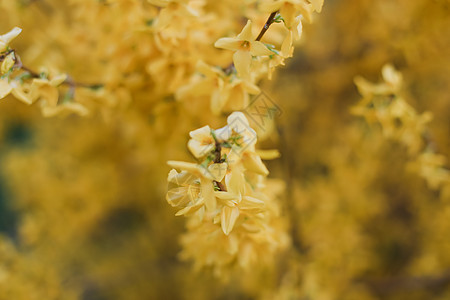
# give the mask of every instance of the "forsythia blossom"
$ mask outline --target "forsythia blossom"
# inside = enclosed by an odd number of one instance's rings
[[[200,266],[209,265],[220,268],[231,263],[229,251],[224,257],[218,254],[228,248],[229,244],[233,245],[232,257],[236,258],[239,263],[248,266],[242,260],[249,262],[250,258],[238,250],[241,246],[256,255],[258,251],[253,249],[265,244],[271,244],[269,248],[274,251],[286,242],[285,233],[278,227],[274,228],[278,209],[275,200],[264,193],[268,171],[255,149],[257,138],[256,133],[250,126],[244,114],[240,112],[234,112],[228,117],[226,126],[215,130],[207,126],[191,131],[188,148],[199,161],[195,163],[172,161],[167,162],[173,168],[168,175],[169,189],[166,198],[169,204],[178,209],[177,215],[184,215],[190,218],[188,225],[189,231],[184,237],[184,241],[192,241],[184,244],[185,248],[194,247],[201,249],[203,243],[208,251],[202,256],[198,256],[188,249],[183,250],[184,256],[196,260],[196,264]],[[207,243],[200,242],[202,234]],[[221,243],[227,244],[226,248],[220,247]],[[193,244],[192,239],[198,240]]]
[[[61,74],[49,75],[49,72],[45,71],[38,74],[33,72],[28,69],[23,67],[22,63],[14,50],[9,49],[9,43],[21,33],[22,29],[15,27],[9,32],[0,37],[0,59],[1,63],[0,70],[0,100],[11,94],[17,99],[29,105],[34,103],[39,100],[41,108],[42,114],[47,117],[68,113],[76,113],[85,116],[88,112],[84,106],[78,103],[62,99],[59,88],[67,79],[67,74]],[[74,91],[69,89],[68,95]],[[73,90],[75,84],[71,82]]]
[[[450,183],[450,173],[445,167],[445,157],[434,153],[431,143],[428,138],[427,125],[432,119],[432,114],[429,112],[418,114],[414,108],[408,104],[401,94],[402,80],[402,74],[394,69],[393,65],[385,65],[382,69],[382,75],[384,82],[378,84],[374,84],[361,77],[356,77],[355,82],[359,91],[363,98],[351,111],[356,115],[364,116],[369,123],[379,123],[386,137],[400,141],[407,149],[419,174],[425,179],[430,187],[436,189],[440,187],[444,184]]]
[[[268,56],[274,53],[265,45],[261,42],[254,39],[252,32],[252,22],[249,20],[246,25],[241,32],[236,38],[221,38],[215,43],[215,47],[235,51],[233,58],[234,65],[239,75],[243,78],[249,78],[250,74],[250,68],[252,61],[252,56]]]

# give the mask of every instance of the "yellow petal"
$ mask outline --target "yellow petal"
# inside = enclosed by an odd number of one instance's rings
[[[234,65],[240,77],[244,78],[248,78],[250,74],[250,69],[252,57],[251,53],[249,51],[239,50],[234,53],[233,58]]]
[[[194,184],[197,179],[198,181],[198,178],[189,172],[183,171],[179,173],[174,169],[172,169],[169,173],[168,175],[169,189],[179,186],[183,186],[190,185]]]
[[[2,99],[9,95],[12,90],[12,88],[8,82],[7,79],[0,79],[0,99]]]
[[[60,85],[67,79],[67,75],[65,74],[60,74],[60,75],[53,77],[50,81],[50,85],[55,86],[55,87]]]
[[[309,0],[312,5],[313,9],[317,12],[320,13],[322,9],[324,1],[322,0]]]
[[[64,104],[52,107],[53,106],[42,106],[41,109],[42,115],[45,117],[61,116],[65,116],[71,114],[77,114],[81,116],[85,116],[88,115],[89,111],[86,107],[79,103],[68,103]]]
[[[266,150],[258,149],[257,151],[256,149],[256,154],[260,156],[262,160],[263,159],[266,160],[270,160],[278,158],[281,156],[279,151],[275,149]]]
[[[167,161],[167,164],[172,167],[176,169],[183,170],[191,173],[200,177],[202,177],[206,178],[210,180],[214,180],[213,179],[210,173],[203,167],[198,165],[198,164],[180,161]]]
[[[223,231],[225,235],[229,235],[229,234],[232,230],[234,227],[236,221],[239,216],[239,209],[236,207],[230,207],[226,206],[222,208],[221,219],[221,226]]]
[[[280,9],[280,13],[284,20],[285,24],[288,29],[291,29],[294,23],[294,22],[296,15],[296,11],[292,4],[288,3],[285,3]]]
[[[215,147],[214,144],[204,144],[198,140],[190,139],[187,144],[188,148],[193,155],[197,158],[200,158],[206,155],[211,152],[214,148]]]
[[[186,187],[177,187],[179,188],[174,188],[169,190],[166,195],[166,201],[173,207],[186,207],[191,201],[190,196],[189,198],[188,188]]]
[[[236,51],[240,49],[243,42],[244,41],[239,40],[235,38],[221,38],[215,42],[214,46],[217,48],[225,49],[229,50]]]
[[[313,9],[312,5],[308,3],[305,3],[302,1],[298,8],[305,20],[309,23],[311,23],[312,19],[312,15]]]
[[[259,41],[254,41],[250,43],[250,53],[254,56],[266,56],[273,55],[274,53],[268,49],[266,45],[263,43]]]
[[[209,180],[205,178],[201,177],[203,178],[200,178],[201,188],[201,194],[206,207],[207,211],[211,212],[215,210],[216,208],[216,199],[215,197],[213,183]]]
[[[266,176],[270,173],[269,172],[267,168],[264,164],[259,156],[254,153],[245,153],[244,156],[243,163],[246,169],[253,172]]]
[[[190,206],[188,206],[178,211],[175,215],[178,216],[184,215],[188,216],[196,212],[204,206],[204,205],[203,201],[202,201]]]
[[[283,2],[281,1],[265,1],[267,2],[263,2],[260,6],[261,11],[269,12],[271,13],[280,10],[280,9],[283,4]]]
[[[215,115],[219,115],[222,111],[226,103],[229,98],[229,89],[218,89],[214,90],[211,96],[211,110]]]
[[[227,163],[213,163],[215,164],[211,164],[208,168],[209,173],[210,172],[213,177],[215,181],[221,182],[226,174],[227,170]]]
[[[22,29],[18,27],[14,27],[12,30],[5,34],[0,36],[0,52],[2,52],[6,50],[10,42],[21,33]]]
[[[35,100],[36,102],[36,97],[35,97],[30,93],[25,92],[21,86],[16,86],[18,87],[13,87],[11,94],[17,99],[29,105],[31,105]]]
[[[213,68],[201,60],[199,60],[196,65],[196,70],[203,74],[210,77],[215,77],[218,75]]]
[[[260,90],[258,86],[254,84],[249,81],[246,80],[242,82],[242,83],[244,90],[250,94],[254,94],[255,95],[260,93]]]
[[[240,209],[245,210],[248,212],[258,213],[262,211],[265,205],[264,201],[261,200],[253,197],[248,196],[244,196],[239,206]]]
[[[237,39],[244,41],[252,41],[253,39],[252,28],[252,24],[251,20],[248,20],[246,25],[244,27],[241,32],[237,37]]]
[[[192,131],[189,132],[190,137],[198,140],[201,140],[205,138],[211,138],[212,140],[211,132],[211,128],[207,125]]]
[[[227,188],[228,191],[233,194],[236,195],[238,201],[240,201],[240,197],[244,194],[245,190],[245,179],[241,167],[240,168],[239,165],[237,167],[225,176],[225,181]]]
[[[383,66],[382,71],[382,75],[384,80],[388,83],[395,87],[400,87],[402,80],[402,74],[395,69],[391,64],[387,64]]]
[[[281,46],[281,55],[285,58],[292,57],[293,51],[293,46],[292,48],[293,42],[293,34],[291,30],[286,36]]]

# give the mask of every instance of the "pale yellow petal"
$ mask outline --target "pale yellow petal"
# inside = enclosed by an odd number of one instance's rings
[[[279,151],[275,149],[266,150],[258,149],[257,151],[256,149],[256,154],[260,156],[262,160],[270,160],[275,159],[280,157],[281,155]]]
[[[250,68],[252,59],[252,55],[249,51],[239,50],[234,53],[233,58],[234,65],[240,77],[245,78],[245,79],[249,77],[250,73]]]
[[[265,44],[259,41],[254,41],[250,43],[250,53],[254,56],[265,56],[274,55],[275,53],[269,50]]]
[[[173,168],[186,171],[198,176],[199,177],[205,178],[210,180],[214,180],[213,179],[211,175],[208,171],[208,170],[198,164],[180,161],[167,161],[167,164]]]
[[[65,104],[60,105],[53,107],[49,106],[45,106],[41,107],[41,111],[43,116],[45,117],[62,116],[66,116],[72,114],[77,114],[81,116],[85,116],[89,114],[89,110],[81,104],[79,103],[67,103]]]
[[[235,38],[231,38],[225,37],[227,38],[221,38],[215,42],[214,46],[217,48],[225,49],[235,51],[240,50],[243,42],[244,41],[239,40]]]
[[[204,144],[198,140],[190,139],[188,142],[187,146],[190,151],[196,158],[200,158],[206,155],[211,152],[214,148],[215,147],[214,144]]]
[[[254,84],[249,81],[246,80],[242,82],[242,83],[244,90],[250,94],[254,94],[255,95],[260,93],[260,90],[258,86]]]
[[[324,1],[325,0],[309,0],[312,5],[313,9],[317,12],[320,13],[322,9]]]
[[[248,152],[244,154],[244,156],[243,163],[246,169],[252,172],[267,176],[269,172],[267,168],[264,164],[259,156],[254,153]]]
[[[13,87],[11,94],[17,99],[29,105],[31,105],[35,100],[36,102],[36,97],[33,97],[31,94],[24,91],[21,86],[16,86],[18,87]],[[17,83],[14,85],[18,85]]]
[[[8,82],[7,79],[0,79],[0,99],[2,99],[9,95],[12,90],[12,88]]]
[[[189,196],[188,189],[187,187],[177,187],[179,188],[174,188],[169,190],[166,195],[166,201],[173,207],[186,207],[188,203],[192,201],[191,200]]]
[[[65,74],[61,74],[59,75],[58,75],[54,77],[50,80],[50,85],[55,86],[55,87],[60,85],[67,79],[67,75]]]
[[[234,112],[228,116],[227,121],[229,127],[236,132],[242,132],[248,129],[249,127],[249,123],[244,113],[240,112]]]
[[[251,20],[248,20],[246,24],[239,35],[238,34],[237,39],[244,41],[251,41],[255,38],[253,38],[252,29],[252,24]]]
[[[211,129],[208,125],[202,127],[192,131],[189,132],[190,137],[195,139],[200,140],[207,138],[211,138],[212,140]]]
[[[293,53],[293,33],[291,32],[289,32],[286,36],[281,46],[281,55],[285,58],[292,57]]]
[[[307,3],[301,2],[301,5],[298,6],[298,8],[302,15],[305,20],[309,23],[311,23],[312,19],[313,8],[311,4]]]
[[[239,208],[248,212],[257,213],[261,212],[263,209],[265,205],[264,201],[261,200],[250,196],[244,196],[239,206]]]
[[[285,26],[289,29],[291,29],[294,23],[294,22],[296,15],[296,11],[294,7],[290,4],[289,3],[285,3],[280,9],[280,13],[284,20]]]
[[[209,65],[204,62],[205,61],[199,60],[196,65],[196,70],[201,73],[209,77],[215,77],[218,75],[216,71]]]
[[[229,235],[229,234],[233,229],[237,219],[239,216],[239,209],[236,207],[230,207],[226,206],[222,208],[221,219],[221,226],[223,231],[225,235]]]
[[[228,125],[221,128],[215,130],[216,137],[219,142],[224,142],[228,140],[230,138],[231,134],[231,130],[229,126]]]
[[[391,64],[385,64],[382,69],[382,73],[383,79],[394,87],[400,87],[400,86],[402,82],[402,74],[395,69]]]
[[[8,46],[9,43],[22,32],[22,29],[18,27],[14,27],[12,30],[5,34],[0,36],[0,52],[2,52],[6,50]]]
[[[226,174],[227,170],[227,163],[213,163],[208,167],[208,171],[210,172],[213,177],[215,181],[221,182]]]
[[[179,216],[183,215],[188,216],[196,212],[204,206],[204,204],[202,201],[193,205],[185,207],[177,212],[177,213],[174,215]]]
[[[216,208],[216,199],[215,197],[213,183],[208,179],[202,177],[201,179],[200,177],[201,189],[201,194],[206,207],[207,211],[211,212],[215,210]]]
[[[225,176],[225,181],[227,188],[228,191],[233,194],[236,195],[238,201],[240,201],[240,197],[245,193],[245,180],[242,169],[238,164],[237,167]]]
[[[269,12],[271,13],[280,10],[280,9],[283,4],[283,2],[281,1],[264,1],[266,2],[262,2],[259,7],[261,10],[262,11]]]

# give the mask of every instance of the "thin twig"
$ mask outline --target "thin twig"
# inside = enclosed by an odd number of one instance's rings
[[[20,69],[28,73],[29,73],[32,78],[41,78],[41,74],[40,74],[36,72],[24,65],[20,57],[14,49],[11,49],[4,53],[5,54],[0,55],[0,62],[2,62],[10,53],[14,53],[15,59],[15,63],[14,68],[16,69]],[[102,84],[89,84],[77,82],[73,80],[70,76],[66,76],[68,77],[60,84],[68,85],[71,89],[78,87],[95,89],[99,88],[103,86]]]
[[[278,12],[279,11],[274,11],[276,12],[272,12],[264,25],[256,39],[256,41],[260,41],[264,35],[267,30],[269,29],[270,25],[274,23],[274,20]]]

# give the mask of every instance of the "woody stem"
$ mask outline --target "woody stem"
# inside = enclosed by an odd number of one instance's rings
[[[275,18],[278,12],[279,11],[274,11],[276,12],[272,12],[264,25],[256,39],[256,41],[260,41],[264,35],[265,33],[269,28],[271,24],[273,24]]]

